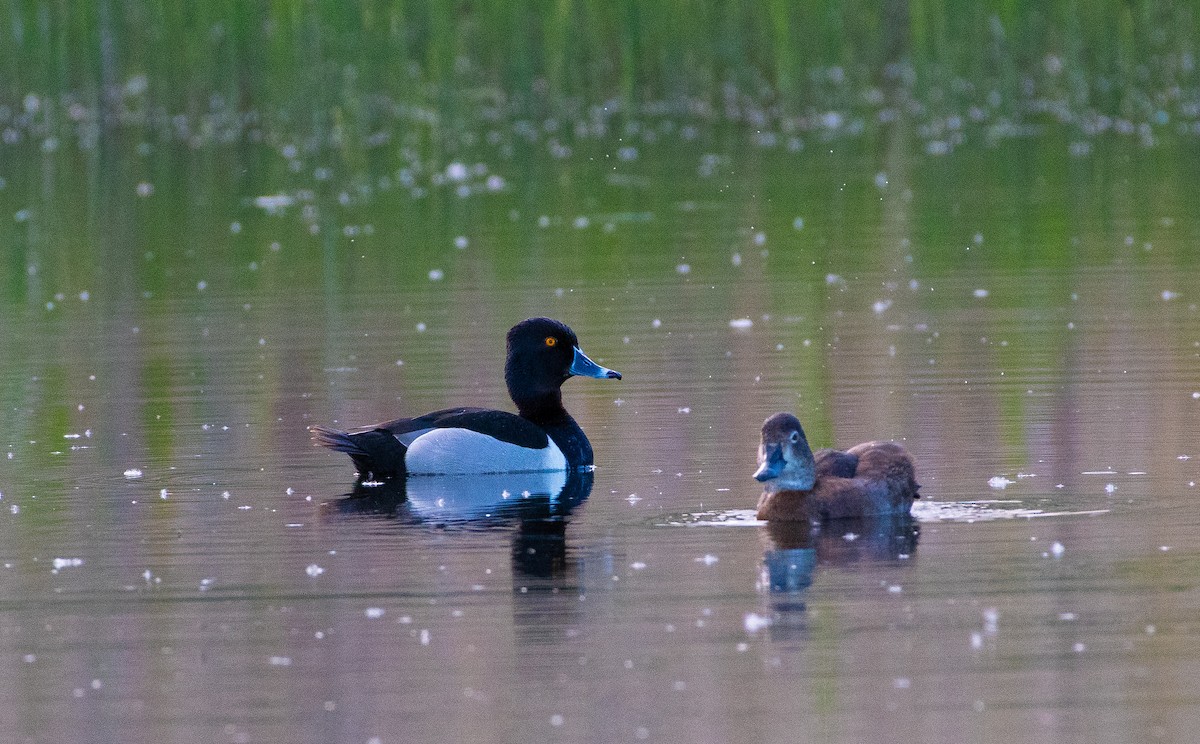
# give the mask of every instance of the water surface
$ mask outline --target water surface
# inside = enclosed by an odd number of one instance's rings
[[[905,132],[805,132],[799,147],[737,128],[685,129],[660,123],[639,138],[547,136],[547,123],[452,153],[420,150],[420,168],[388,156],[357,163],[281,144],[168,141],[122,129],[97,150],[12,143],[1,166],[6,268],[0,315],[0,547],[0,721],[15,741],[866,741],[1185,741],[1200,722],[1197,517],[1200,320],[1194,283],[1200,215],[1190,194],[1199,163],[1193,135],[1147,143],[1113,133],[1080,142],[1057,131],[995,141],[982,136],[949,153]],[[353,493],[349,458],[311,447],[307,425],[358,425],[457,404],[509,407],[501,382],[504,331],[535,313],[568,321],[592,358],[625,374],[624,381],[569,380],[563,396],[596,448],[597,471],[568,483],[439,482]],[[752,523],[754,454],[761,420],[778,409],[797,412],[815,446],[894,437],[915,454],[923,499],[912,522],[846,525],[811,535]]]

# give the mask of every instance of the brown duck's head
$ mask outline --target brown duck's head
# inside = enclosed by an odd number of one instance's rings
[[[816,479],[816,469],[813,454],[799,420],[791,413],[781,412],[768,417],[762,426],[761,441],[758,451],[758,467],[753,477],[764,484],[764,489],[769,492],[788,491],[807,491],[814,487]]]

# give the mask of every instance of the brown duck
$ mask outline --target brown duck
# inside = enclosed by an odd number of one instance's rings
[[[913,459],[902,445],[889,441],[875,441],[859,444],[846,451],[823,449],[813,454],[798,418],[789,413],[781,412],[770,416],[763,424],[755,479],[764,483],[764,491],[758,503],[757,518],[761,520],[822,522],[830,520],[878,515],[906,514],[919,496]]]

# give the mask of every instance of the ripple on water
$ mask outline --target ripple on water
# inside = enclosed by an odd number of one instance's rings
[[[1021,506],[1022,501],[1016,500],[930,501],[914,502],[911,514],[920,523],[991,521],[1009,519],[1025,519],[1074,516],[1092,516],[1109,513],[1111,509],[1050,511]],[[764,521],[756,519],[754,509],[733,509],[721,511],[709,511],[678,515],[665,522],[659,526],[696,526],[751,527],[764,525]]]

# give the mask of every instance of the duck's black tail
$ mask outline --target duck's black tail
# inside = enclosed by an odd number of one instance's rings
[[[346,453],[354,457],[369,454],[357,444],[352,435],[347,432],[315,425],[309,427],[314,443],[337,451]]]
[[[313,425],[310,429],[315,444],[348,454],[351,458],[362,480],[390,478],[405,475],[404,457],[406,449],[393,435],[386,431],[376,430],[354,433]]]

